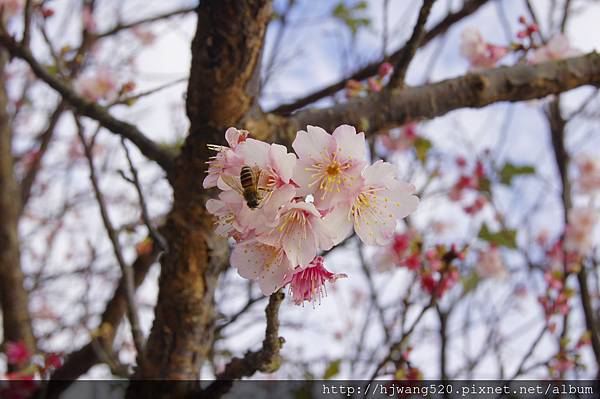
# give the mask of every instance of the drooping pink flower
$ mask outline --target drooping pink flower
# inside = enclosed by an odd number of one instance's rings
[[[217,145],[211,145],[208,147],[218,153],[208,161],[208,171],[203,183],[203,188],[210,188],[218,186],[225,189],[226,185],[219,179],[222,175],[227,173],[233,176],[237,171],[238,175],[244,161],[237,151],[240,144],[245,142],[250,132],[231,127],[225,132],[225,137],[229,147]]]
[[[28,361],[31,355],[29,351],[22,340],[17,342],[7,342],[6,345],[5,351],[7,358],[7,362],[12,365],[20,365]]]
[[[563,34],[557,34],[550,39],[545,45],[535,50],[530,61],[533,64],[573,57],[577,56],[582,54],[580,50],[572,47],[568,38]]]
[[[364,133],[357,133],[353,126],[341,125],[330,135],[320,127],[308,126],[307,131],[299,131],[292,145],[299,158],[295,169],[294,180],[299,186],[298,195],[313,195],[315,206],[322,211],[328,209],[345,198],[354,190],[360,177],[360,173],[366,164],[366,151]]]
[[[231,265],[237,269],[240,276],[244,278],[257,281],[261,290],[264,295],[269,295],[281,288],[286,283],[286,279],[293,274],[294,268],[285,254],[283,248],[269,245],[254,240],[250,240],[235,245],[230,258]]]
[[[566,230],[564,246],[566,250],[574,252],[580,255],[584,255],[592,248],[593,242],[592,232],[598,220],[598,211],[590,207],[578,207],[570,210],[568,214],[568,223]]]
[[[0,0],[0,11],[5,21],[9,19],[17,14],[23,10],[24,6],[24,0]]]
[[[268,234],[263,237],[259,237],[259,241],[276,246],[281,246],[293,266],[306,267],[315,257],[319,249],[326,250],[330,249],[334,243],[333,241],[334,235],[330,227],[329,229],[321,218],[321,215],[313,204],[302,201],[291,202],[283,206],[280,212],[277,225]]]
[[[74,83],[74,90],[80,95],[91,101],[108,100],[115,96],[117,91],[117,80],[113,74],[106,70],[101,70],[92,76],[80,76]]]
[[[474,28],[467,28],[462,32],[460,50],[461,54],[469,61],[471,68],[477,69],[482,68],[490,68],[495,66],[499,60],[505,56],[508,52],[507,47],[491,44],[486,42],[480,32]]]
[[[336,243],[344,239],[354,227],[356,233],[365,244],[372,245],[387,245],[393,237],[397,222],[417,209],[419,199],[414,195],[415,189],[412,185],[402,182],[397,179],[394,165],[380,160],[364,169],[352,193],[346,197],[345,201],[337,205],[325,218],[326,222],[336,227],[337,233]]]
[[[480,252],[478,261],[476,265],[476,270],[480,277],[487,278],[504,279],[507,275],[507,269],[502,259],[501,252],[497,247],[491,245],[491,247]]]
[[[348,277],[344,274],[333,274],[324,267],[324,258],[320,256],[316,256],[305,269],[299,267],[290,279],[290,290],[293,302],[297,305],[303,304],[306,301],[320,304],[322,299],[326,294],[325,282],[333,283],[338,279]]]
[[[579,175],[575,182],[582,193],[591,194],[600,190],[600,166],[595,158],[590,155],[583,155],[575,160]]]

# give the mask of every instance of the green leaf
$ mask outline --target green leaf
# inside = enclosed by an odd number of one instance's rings
[[[497,232],[490,232],[486,224],[484,223],[481,228],[478,234],[479,238],[492,244],[512,249],[517,249],[516,239],[517,231],[513,229],[504,229]]]
[[[432,146],[432,142],[428,139],[423,137],[418,137],[414,142],[413,144],[415,148],[417,157],[422,163],[424,163],[426,159],[428,151],[430,150]]]
[[[463,286],[463,295],[464,295],[474,290],[478,284],[480,280],[480,277],[477,272],[473,271],[473,272],[466,276],[461,277],[461,281]]]
[[[45,65],[45,70],[46,68],[47,72],[54,76],[57,75],[58,71],[58,69],[56,65],[52,64],[47,64],[49,65]]]
[[[501,183],[509,186],[512,182],[513,177],[520,175],[524,175],[535,174],[535,167],[528,165],[515,165],[507,161],[503,166],[499,173],[500,175],[500,179]]]
[[[352,6],[346,6],[344,1],[340,1],[334,8],[332,11],[332,16],[345,24],[351,31],[354,36],[360,27],[369,27],[372,20],[360,14],[368,8],[368,4],[364,1],[359,2]]]
[[[330,379],[335,376],[339,373],[340,369],[341,359],[336,359],[338,360],[331,361],[324,372],[323,379],[327,380]]]

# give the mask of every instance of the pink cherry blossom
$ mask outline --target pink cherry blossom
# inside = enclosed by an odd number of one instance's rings
[[[360,239],[367,245],[385,245],[390,242],[394,235],[397,221],[405,217],[416,209],[419,202],[418,198],[414,195],[415,189],[412,185],[397,180],[394,165],[380,160],[364,169],[353,193],[342,203],[338,204],[330,213],[325,216],[326,222],[336,227],[337,234],[335,242],[339,242],[349,235],[353,226]]]
[[[289,203],[283,206],[280,212],[279,221],[275,228],[267,235],[258,240],[271,245],[282,246],[291,264],[295,266],[306,267],[316,255],[318,249],[327,250],[333,246],[333,234],[331,230],[327,228],[321,217],[321,215],[314,205],[303,201]]]
[[[577,56],[581,55],[581,51],[572,47],[568,38],[562,34],[557,34],[550,39],[547,44],[535,50],[530,61],[533,64]]]
[[[115,96],[117,91],[117,82],[115,76],[107,70],[101,70],[92,76],[83,76],[78,78],[74,83],[74,90],[80,95],[91,101],[108,100]]]
[[[5,21],[14,16],[23,10],[24,6],[24,0],[0,0],[0,11]]]
[[[236,268],[240,276],[247,279],[258,281],[261,292],[265,295],[269,295],[281,288],[286,282],[287,278],[293,274],[294,268],[285,254],[283,248],[269,245],[254,240],[250,240],[245,242],[239,243],[233,249],[230,261],[232,266]]]
[[[208,174],[203,181],[203,188],[210,188],[218,186],[226,189],[225,183],[219,184],[219,179],[223,174],[228,173],[233,176],[237,172],[238,176],[243,163],[242,157],[237,154],[238,146],[246,141],[249,132],[244,130],[239,130],[232,127],[225,132],[225,138],[230,147],[215,145],[210,145],[209,148],[218,152],[216,156],[212,157],[209,162]]]
[[[290,202],[295,195],[295,188],[291,185],[285,185],[274,191],[259,209],[250,209],[247,205],[245,200],[241,194],[234,190],[227,190],[220,193],[218,199],[209,199],[206,204],[207,211],[217,217],[215,232],[224,237],[231,236],[238,242],[252,238],[264,233],[270,231],[277,222],[278,213],[280,208],[285,204]]]
[[[598,220],[598,211],[590,207],[578,207],[570,210],[568,216],[568,224],[566,228],[565,241],[564,246],[566,250],[574,252],[580,255],[584,255],[591,249],[593,244],[592,235],[593,230]]]
[[[261,171],[258,183],[259,187],[267,194],[271,192],[275,189],[291,183],[297,159],[295,154],[287,152],[287,147],[277,144],[269,144],[253,139],[247,139],[245,145],[240,148],[240,155],[244,160],[244,164],[251,167],[258,167]]]
[[[480,252],[478,261],[476,265],[476,270],[480,277],[487,278],[504,279],[507,275],[507,269],[502,259],[501,252],[497,247],[491,245],[491,247]]]
[[[325,210],[331,207],[346,197],[354,190],[360,177],[360,173],[366,164],[366,151],[364,133],[357,134],[353,126],[343,125],[335,129],[332,136],[320,127],[308,126],[307,131],[299,131],[292,145],[299,158],[295,168],[294,180],[299,186],[298,195],[313,194],[315,206],[319,209]]]
[[[477,69],[482,68],[490,68],[496,65],[498,61],[508,53],[508,49],[505,47],[492,44],[486,42],[480,32],[474,28],[467,28],[462,32],[460,50],[461,54],[469,61],[471,68]]]
[[[575,182],[582,193],[591,194],[600,190],[600,167],[595,157],[588,155],[583,155],[575,160],[579,175]]]
[[[305,269],[297,268],[290,280],[290,291],[293,302],[297,305],[303,304],[306,301],[320,304],[322,299],[326,294],[325,282],[333,283],[338,279],[348,277],[344,274],[333,274],[324,267],[324,258],[320,256],[316,256]]]

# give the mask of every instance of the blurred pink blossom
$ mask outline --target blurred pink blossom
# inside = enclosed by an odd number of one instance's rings
[[[74,82],[74,88],[77,93],[91,101],[107,100],[115,96],[117,89],[117,80],[113,74],[106,70],[100,70],[98,73],[92,76],[80,77]]]
[[[31,355],[29,351],[26,347],[23,341],[13,342],[8,341],[6,344],[5,352],[7,357],[7,362],[12,365],[20,365],[28,361]]]
[[[4,20],[7,20],[12,17],[19,13],[24,7],[24,0],[0,0],[0,10],[2,14]]]
[[[600,190],[600,167],[596,158],[590,155],[583,155],[575,160],[579,175],[575,182],[581,191],[586,194],[591,194]]]
[[[581,55],[581,51],[572,47],[568,38],[562,34],[557,34],[550,39],[545,45],[535,50],[530,61],[533,64],[577,56]]]
[[[486,278],[504,279],[507,275],[507,269],[502,259],[501,252],[497,247],[491,245],[491,247],[480,252],[478,261],[476,265],[476,271],[481,277]]]
[[[508,53],[508,48],[488,43],[484,39],[479,30],[472,28],[467,28],[462,32],[460,50],[461,54],[469,61],[471,68],[476,69],[494,67],[500,59]]]
[[[568,214],[568,224],[566,228],[565,241],[564,245],[566,250],[574,252],[580,255],[584,255],[592,248],[593,242],[592,232],[598,220],[598,211],[590,207],[577,207],[570,210]]]

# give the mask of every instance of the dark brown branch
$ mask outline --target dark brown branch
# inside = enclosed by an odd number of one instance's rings
[[[97,121],[105,128],[129,140],[135,144],[145,156],[159,164],[164,170],[169,171],[172,164],[172,159],[168,152],[164,151],[154,142],[148,138],[135,126],[112,116],[104,107],[80,97],[69,85],[50,72],[36,60],[28,48],[21,46],[11,37],[5,32],[0,32],[0,44],[8,50],[12,56],[23,59],[29,66],[36,76],[58,92],[67,103],[79,114],[93,119]]]
[[[327,86],[290,103],[281,105],[271,111],[272,113],[285,115],[315,102],[323,98],[334,94],[345,87],[347,81],[352,79],[357,80],[364,80],[376,74],[380,64],[385,60],[379,60],[365,66],[351,75],[346,77],[335,83]],[[461,10],[449,14],[441,21],[424,35],[420,42],[420,46],[424,46],[437,37],[444,33],[457,22],[477,11],[482,6],[489,0],[467,0]],[[396,63],[403,55],[405,48],[401,48],[392,54],[387,60],[392,63]]]
[[[134,165],[127,146],[123,138],[121,141],[128,163],[132,177],[130,181],[135,187],[139,199],[142,219],[148,229],[149,234],[155,243],[164,251],[168,251],[168,245],[165,239],[154,225],[151,219],[148,211],[146,202],[139,179],[137,170]]]
[[[267,325],[265,335],[261,349],[257,351],[248,351],[243,358],[233,358],[226,366],[223,372],[216,376],[217,380],[210,385],[202,394],[205,398],[217,398],[224,394],[231,386],[233,380],[241,379],[243,377],[250,377],[258,371],[266,373],[274,373],[280,366],[281,360],[279,352],[285,341],[279,334],[279,320],[278,316],[279,308],[285,296],[280,290],[270,296],[269,301],[265,311]]]
[[[58,122],[66,109],[66,104],[61,101],[49,118],[48,123],[44,131],[40,134],[39,139],[40,144],[36,155],[21,182],[21,213],[26,206],[30,197],[31,191],[41,165],[42,159],[48,148],[55,131]]]
[[[143,349],[144,345],[143,334],[139,325],[138,312],[135,300],[135,291],[134,278],[132,269],[125,261],[121,248],[117,234],[110,219],[104,197],[100,189],[93,161],[92,147],[87,143],[83,132],[83,128],[77,119],[78,133],[87,159],[90,172],[90,179],[100,211],[104,226],[112,245],[114,254],[125,280],[125,295],[127,303],[127,312],[134,343],[137,351],[137,360],[139,365],[143,364]]]
[[[565,128],[567,121],[563,118],[560,108],[560,97],[550,103],[547,116],[550,126],[551,138],[556,164],[561,182],[561,200],[564,213],[563,217],[565,229],[568,223],[568,213],[572,206],[571,187],[568,172],[570,159],[565,144]],[[585,265],[582,265],[581,270],[577,273],[577,277],[579,285],[579,292],[586,324],[586,328],[590,331],[592,347],[597,364],[600,365],[600,333],[598,329],[598,323],[590,295],[587,281],[588,279]],[[563,248],[564,268],[567,269],[566,260],[566,252]],[[566,332],[566,321],[563,326]],[[565,317],[565,322],[567,319],[568,313]]]
[[[419,12],[418,17],[411,36],[405,45],[401,55],[395,65],[395,69],[390,80],[390,87],[403,86],[405,77],[410,63],[416,54],[417,48],[421,47],[421,43],[425,32],[425,26],[435,0],[423,0],[423,4]]]
[[[103,32],[93,35],[97,38],[104,38],[108,36],[111,36],[124,30],[128,30],[144,24],[155,22],[177,16],[188,14],[194,11],[198,6],[193,6],[171,11],[165,13],[142,19],[133,22],[127,23],[122,23],[118,24],[111,28]]]
[[[36,341],[33,331],[29,309],[29,296],[24,287],[24,276],[21,268],[20,247],[18,228],[19,224],[20,198],[19,187],[14,175],[14,170],[12,148],[12,128],[10,119],[7,111],[8,99],[5,87],[5,79],[4,70],[9,55],[0,48],[0,299],[2,312],[3,334],[4,341],[22,341],[29,351],[35,354],[36,346]]]
[[[353,100],[326,108],[303,110],[287,118],[267,115],[262,125],[259,121],[255,122],[256,129],[249,125],[250,130],[258,132],[257,136],[285,144],[291,143],[297,131],[309,125],[318,125],[330,131],[342,123],[353,125],[364,131],[373,132],[386,127],[401,125],[413,120],[434,118],[460,108],[480,108],[496,102],[507,101],[513,102],[529,100],[563,92],[585,85],[600,86],[600,55],[594,52],[583,56],[535,65],[520,65],[490,69],[418,87],[408,87]]]

